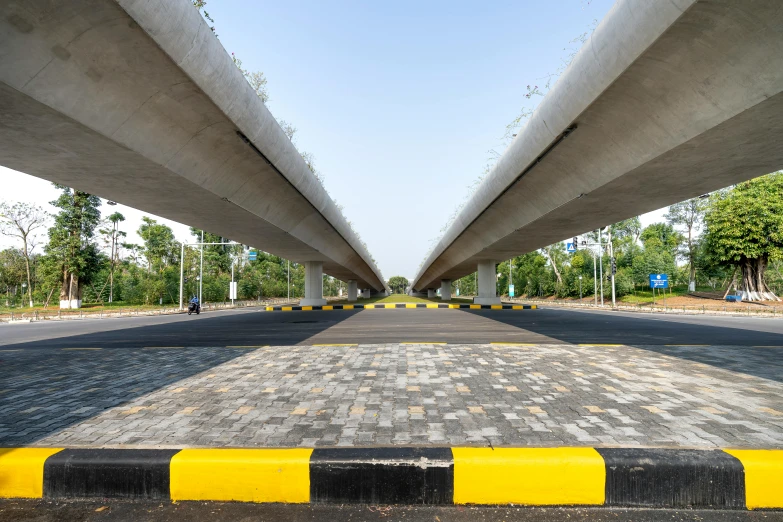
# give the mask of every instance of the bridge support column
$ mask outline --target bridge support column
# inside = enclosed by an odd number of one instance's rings
[[[435,297],[435,290],[430,288],[428,289],[427,290],[427,297],[430,298],[430,299]]]
[[[369,288],[362,290],[362,298],[367,299],[369,299],[371,296],[371,289]]]
[[[497,295],[496,261],[482,261],[478,263],[478,295],[474,300],[474,304],[490,305],[502,303]]]
[[[451,300],[451,285],[452,281],[449,279],[443,279],[441,282],[441,301],[446,302]]]
[[[357,282],[354,280],[350,280],[348,283],[347,293],[348,291],[347,299],[349,302],[353,302],[357,300]]]
[[[310,261],[305,263],[305,298],[300,301],[300,306],[322,306],[328,302],[323,298],[323,263],[319,261]]]

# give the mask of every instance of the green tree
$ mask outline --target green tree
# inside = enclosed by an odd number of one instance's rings
[[[702,198],[693,198],[670,206],[666,215],[666,219],[667,223],[673,226],[680,226],[684,227],[686,232],[679,252],[680,256],[688,260],[689,273],[688,282],[690,292],[696,291],[696,278],[697,258],[699,251],[699,247],[697,237],[698,232],[701,227],[706,207],[706,201]]]
[[[404,294],[409,284],[408,279],[402,276],[393,276],[388,280],[388,284],[394,294]]]
[[[103,238],[105,247],[110,249],[109,292],[109,303],[113,302],[114,290],[114,277],[115,267],[119,259],[119,239],[126,236],[125,232],[119,230],[119,223],[126,219],[120,212],[115,212],[107,218],[104,228],[101,228],[99,231]]]
[[[56,272],[60,274],[61,287],[60,300],[62,308],[77,308],[81,306],[83,288],[90,280],[99,267],[100,257],[98,249],[94,242],[95,229],[100,221],[100,199],[96,196],[60,185],[55,184],[62,192],[59,198],[50,203],[61,210],[54,217],[54,224],[49,230],[49,241],[46,247],[46,255],[50,273]]]
[[[20,250],[15,248],[10,248],[0,251],[0,286],[6,295],[5,306],[16,305],[17,294],[25,275],[25,259]],[[10,293],[13,288],[13,295]]]
[[[706,227],[705,239],[707,247],[719,261],[737,268],[741,274],[741,287],[744,298],[751,301],[760,300],[780,300],[768,286],[764,275],[770,262],[783,259],[783,172],[778,172],[742,183],[729,190],[720,191],[711,196],[704,219]]]
[[[33,308],[33,279],[31,269],[31,258],[34,250],[37,245],[37,231],[45,227],[49,217],[44,210],[37,206],[19,202],[12,205],[5,203],[0,204],[0,234],[16,238],[21,241],[22,246],[20,250],[25,262],[29,306]]]
[[[162,273],[165,267],[170,265],[177,264],[179,245],[175,238],[171,228],[144,215],[142,219],[142,223],[137,232],[144,242],[144,255],[147,261],[148,272],[157,271],[155,272]]]

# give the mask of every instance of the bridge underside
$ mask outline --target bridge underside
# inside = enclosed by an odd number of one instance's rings
[[[337,208],[191,3],[185,0],[151,2],[83,0],[55,3],[38,0],[9,3],[0,28],[0,165],[84,191],[173,220],[204,229],[300,263],[322,263],[324,272],[344,281],[355,281],[363,288],[385,289],[385,285],[369,254]]]
[[[666,4],[632,0],[621,0],[611,10],[542,103],[436,247],[415,279],[414,289],[436,288],[442,279],[455,279],[473,272],[481,262],[507,259],[579,234],[779,169],[783,164],[783,8],[778,0],[761,0],[753,2],[686,0]]]

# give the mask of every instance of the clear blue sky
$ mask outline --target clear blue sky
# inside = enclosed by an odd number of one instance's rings
[[[243,60],[245,69],[265,72],[271,99],[268,106],[277,118],[289,121],[298,129],[296,142],[299,149],[314,154],[316,167],[325,175],[326,187],[370,248],[386,278],[399,274],[411,278],[434,239],[486,165],[490,149],[501,151],[504,129],[525,104],[525,85],[544,85],[546,76],[558,70],[576,44],[568,43],[606,15],[613,0],[506,1],[488,2],[357,2],[209,0],[207,6],[223,46]],[[0,168],[3,199],[32,201],[44,205],[58,195],[49,183]],[[124,226],[132,242],[142,242],[134,235],[143,213],[119,206],[129,219]],[[173,227],[179,240],[188,238],[187,227],[163,220]]]

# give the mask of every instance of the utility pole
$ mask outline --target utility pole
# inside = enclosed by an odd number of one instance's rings
[[[185,243],[182,243],[181,250],[180,273],[180,281],[179,304],[179,309],[183,311],[183,297],[184,275],[184,255]]]
[[[603,255],[602,236],[601,228],[599,228],[598,231],[599,260],[600,282],[601,304],[602,308],[604,305],[604,289],[603,278],[602,259]]]
[[[199,288],[199,293],[198,297],[199,301],[199,304],[203,304],[202,296],[203,280],[203,254],[204,236],[204,232],[202,229],[201,234],[200,257],[200,265]]]
[[[287,271],[288,277],[287,275],[288,294],[288,299],[290,302],[290,260],[287,260]]]
[[[578,279],[579,279],[580,297],[580,305],[583,297],[582,290],[582,275],[579,275]]]
[[[611,263],[611,272],[612,308],[614,309],[616,306],[615,276],[616,272],[616,263],[613,252],[612,236],[610,227],[608,234],[609,234],[609,247]]]

